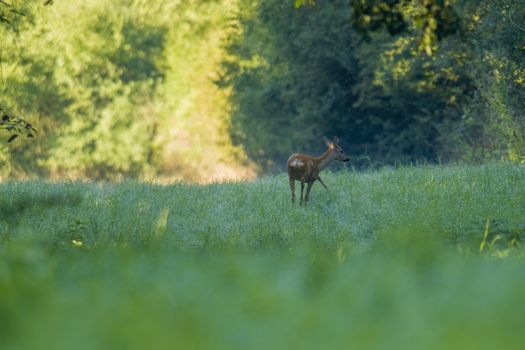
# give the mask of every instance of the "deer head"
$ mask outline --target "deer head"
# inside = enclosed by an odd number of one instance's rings
[[[339,139],[336,135],[333,139],[334,140],[327,139],[329,138],[324,137],[325,144],[327,145],[330,151],[332,151],[332,159],[335,160],[344,162],[348,162],[350,160],[343,150],[339,144]]]

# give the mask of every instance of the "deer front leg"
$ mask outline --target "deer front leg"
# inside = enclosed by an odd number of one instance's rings
[[[302,205],[303,201],[304,184],[304,180],[301,180],[301,190],[300,205]]]
[[[305,198],[305,205],[307,204],[309,196],[310,191],[313,185],[313,182],[309,182],[307,188]]]
[[[329,189],[327,187],[320,177],[318,177],[319,182],[320,182],[327,192],[330,193]]]
[[[291,176],[290,175],[289,180],[290,186],[292,199],[292,203],[296,202],[295,201],[295,181],[293,177]]]
[[[330,198],[330,202],[333,198],[332,193],[330,191],[324,183],[320,177],[318,177],[319,182],[321,183],[328,193]]]

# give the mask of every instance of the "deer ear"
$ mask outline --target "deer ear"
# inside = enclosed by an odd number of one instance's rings
[[[332,141],[325,136],[324,135],[323,139],[325,143],[328,147],[331,147],[333,143],[332,142]]]
[[[336,136],[334,136],[333,139],[333,144],[334,142],[337,146],[339,143],[339,138]]]

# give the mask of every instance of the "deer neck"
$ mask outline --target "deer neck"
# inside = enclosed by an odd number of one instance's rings
[[[335,158],[335,152],[333,151],[334,150],[329,148],[325,153],[318,157],[317,158],[319,169],[319,171],[321,171],[329,165]]]

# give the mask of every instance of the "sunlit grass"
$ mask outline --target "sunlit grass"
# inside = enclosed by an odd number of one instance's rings
[[[5,182],[0,187],[0,325],[2,348],[82,349],[205,348],[233,349],[348,348],[421,349],[512,348],[524,341],[521,330],[525,313],[520,303],[525,290],[521,241],[525,230],[525,172],[516,165],[495,164],[475,167],[426,167],[358,173],[326,174],[324,178],[333,195],[315,185],[307,208],[292,205],[286,176],[266,177],[254,182],[202,185],[175,184],[165,186],[134,182],[116,184],[21,182]]]

